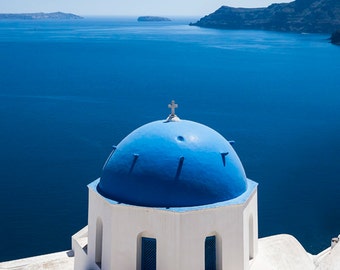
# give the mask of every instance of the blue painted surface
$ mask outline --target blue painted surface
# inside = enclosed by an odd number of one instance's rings
[[[216,203],[209,204],[197,206],[177,207],[156,207],[157,209],[167,211],[181,213],[192,211],[195,211],[215,208],[227,206],[243,204],[244,203],[253,195],[257,188],[258,184],[258,183],[253,181],[249,179],[247,179],[247,187],[246,191],[239,196],[233,199],[220,202]],[[100,194],[98,191],[98,185],[100,181],[100,177],[94,181],[89,184],[88,183],[88,188]],[[117,205],[118,204],[125,205],[129,205],[127,204],[121,203],[117,201],[107,198],[104,197],[108,203]]]
[[[205,270],[216,270],[216,236],[207,236],[205,240]]]
[[[102,195],[118,202],[141,206],[160,207],[179,207],[205,205],[228,200],[235,198],[246,191],[247,185],[246,176],[242,165],[236,153],[226,139],[214,130],[204,125],[192,121],[182,120],[177,122],[154,121],[139,128],[130,134],[121,142],[110,156],[104,167],[98,189]]]
[[[157,260],[157,240],[154,238],[142,237],[141,240],[142,244],[141,253],[141,267],[140,265],[141,270],[156,270]]]

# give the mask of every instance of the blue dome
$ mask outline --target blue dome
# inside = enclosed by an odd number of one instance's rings
[[[192,121],[181,120],[168,122],[160,121],[155,121],[138,128],[121,141],[105,163],[98,187],[99,193],[108,198],[120,202],[139,206],[160,207],[183,207],[204,205],[229,200],[239,196],[246,191],[247,185],[244,169],[236,153],[228,141],[214,130],[206,126]]]

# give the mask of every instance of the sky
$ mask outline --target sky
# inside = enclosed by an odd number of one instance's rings
[[[223,5],[235,7],[265,7],[275,2],[290,2],[293,0],[205,0],[0,0],[0,13],[14,13],[37,12],[52,12],[59,11],[81,15],[124,16],[143,16],[148,15],[171,16],[203,16],[211,13]]]

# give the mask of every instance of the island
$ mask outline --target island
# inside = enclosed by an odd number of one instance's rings
[[[340,29],[332,33],[330,40],[331,40],[331,43],[338,45],[340,45]]]
[[[141,16],[139,17],[138,17],[137,21],[142,22],[157,22],[166,21],[170,21],[172,20],[166,17],[150,16]]]
[[[0,19],[3,20],[43,20],[47,19],[56,20],[82,19],[84,18],[77,15],[69,13],[58,12],[48,13],[38,12],[40,13],[17,13],[13,14],[9,13],[0,13]]]
[[[230,29],[244,29],[263,30],[308,33],[331,33],[340,28],[340,0],[298,0],[288,3],[273,4],[265,8],[235,8],[223,6],[211,14],[204,17],[195,23],[191,23],[190,25],[209,28]]]

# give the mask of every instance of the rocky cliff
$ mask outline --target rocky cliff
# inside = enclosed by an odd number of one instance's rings
[[[331,41],[333,44],[340,45],[340,29],[332,33],[331,37]]]
[[[252,29],[277,31],[294,32],[319,33],[331,33],[340,28],[340,0],[297,0],[293,2],[278,4],[273,4],[265,8],[235,8],[223,6],[211,14],[202,18],[195,23],[190,24],[196,26],[212,28],[233,29]]]

